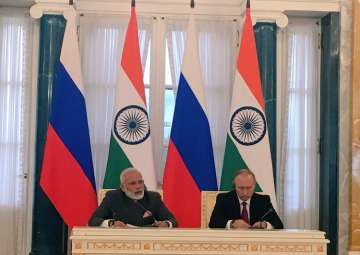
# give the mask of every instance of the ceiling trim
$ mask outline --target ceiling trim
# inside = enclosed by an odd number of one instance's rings
[[[183,16],[192,13],[196,15],[213,16],[233,18],[243,17],[245,6],[245,1],[233,0],[195,0],[195,8],[191,9],[189,0],[137,0],[136,5],[138,15],[167,16]],[[251,0],[251,12],[253,23],[261,21],[267,21],[274,22],[281,28],[286,27],[288,23],[287,13],[295,13],[302,15],[322,16],[329,12],[340,12],[340,0]],[[130,0],[74,0],[74,6],[78,14],[92,13],[101,14],[130,14]],[[61,14],[68,4],[68,0],[35,0],[36,4],[31,9],[36,9],[35,13],[40,12],[48,12],[53,13],[58,11]]]

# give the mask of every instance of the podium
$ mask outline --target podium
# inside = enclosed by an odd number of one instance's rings
[[[235,230],[213,229],[181,229],[143,228],[111,229],[96,227],[74,227],[71,235],[72,255],[89,254],[154,254],[152,255],[163,254],[209,255],[216,254],[231,255],[240,254],[254,255],[263,254],[271,255],[280,254],[297,254],[301,255],[310,254],[315,255],[326,254],[328,241],[325,237],[325,233],[320,231],[302,230]]]

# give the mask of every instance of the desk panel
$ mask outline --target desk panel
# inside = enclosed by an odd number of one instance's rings
[[[73,255],[80,254],[166,254],[208,255],[217,254],[227,254],[231,255],[240,254],[300,254],[326,254],[328,240],[325,239],[324,232],[318,231],[296,230],[225,230],[203,229],[164,229],[150,228],[128,229],[108,229],[102,228],[88,227],[86,228],[74,228],[71,237]]]

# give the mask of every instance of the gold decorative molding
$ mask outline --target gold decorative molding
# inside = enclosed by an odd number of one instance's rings
[[[250,249],[248,249],[252,252],[256,252],[259,251],[259,245],[255,244],[251,244],[250,247]]]
[[[81,242],[75,242],[73,243],[74,249],[81,249],[82,247]]]
[[[325,252],[327,250],[323,248],[325,247],[322,245],[316,245],[316,250],[315,248],[316,252],[321,253]]]
[[[353,0],[353,41],[352,64],[352,112],[351,127],[352,131],[351,146],[352,158],[351,179],[351,183],[350,198],[351,196],[350,207],[351,220],[350,229],[350,251],[360,251],[360,202],[359,198],[360,190],[360,5],[359,1]]]
[[[302,253],[307,252],[311,253],[312,251],[312,247],[310,244],[308,245],[287,244],[286,244],[265,244],[261,245],[261,251],[264,252],[277,252],[277,253],[281,252],[285,252],[298,253],[296,252]]]
[[[244,243],[239,243],[211,242],[211,243],[206,241],[202,242],[182,242],[175,241],[171,242],[154,242],[154,250],[161,251],[161,252],[165,251],[188,252],[197,252],[201,251],[206,252],[231,252],[248,251],[248,244]]]
[[[128,251],[141,250],[141,245],[140,241],[122,241],[118,240],[114,241],[106,241],[101,240],[97,241],[91,241],[87,242],[87,249],[94,250],[117,250]]]
[[[214,242],[204,241],[200,242],[172,241],[145,241],[141,242],[137,241],[108,241],[101,240],[97,241],[87,241],[86,250],[97,251],[101,250],[105,252],[112,251],[130,251],[157,252],[162,253],[166,252],[185,253],[196,253],[200,252],[205,253],[212,252],[221,253],[248,252],[277,253],[314,253],[312,252],[321,253],[325,253],[324,245],[317,245],[313,247],[311,244],[281,243],[255,243],[251,241],[239,243],[237,242]],[[78,250],[82,247],[77,242],[72,250]]]
[[[154,250],[154,246],[153,243],[149,242],[143,242],[142,245],[142,249],[147,251],[148,250]]]
[[[152,228],[130,229],[79,228],[73,228],[71,237],[73,254],[140,254],[151,254],[155,255],[159,254],[178,255],[182,254],[191,255],[198,255],[221,254],[227,255],[258,254],[262,253],[267,254],[280,254],[284,255],[295,254],[299,254],[303,255],[310,254],[325,255],[328,241],[325,239],[324,232],[318,231],[295,230],[249,231],[234,230],[194,229],[156,229]]]

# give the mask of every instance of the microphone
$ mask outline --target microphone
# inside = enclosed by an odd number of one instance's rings
[[[266,212],[260,219],[260,221],[263,221],[266,216],[274,211],[274,208],[271,207],[270,209],[266,211]]]
[[[254,229],[260,229],[258,228],[262,229],[263,228],[262,226],[262,222],[263,222],[265,217],[274,211],[274,209],[273,208],[269,208],[265,213],[266,214],[263,214],[259,221],[256,223],[260,222],[260,225],[255,226],[257,227],[252,226],[249,228]]]

